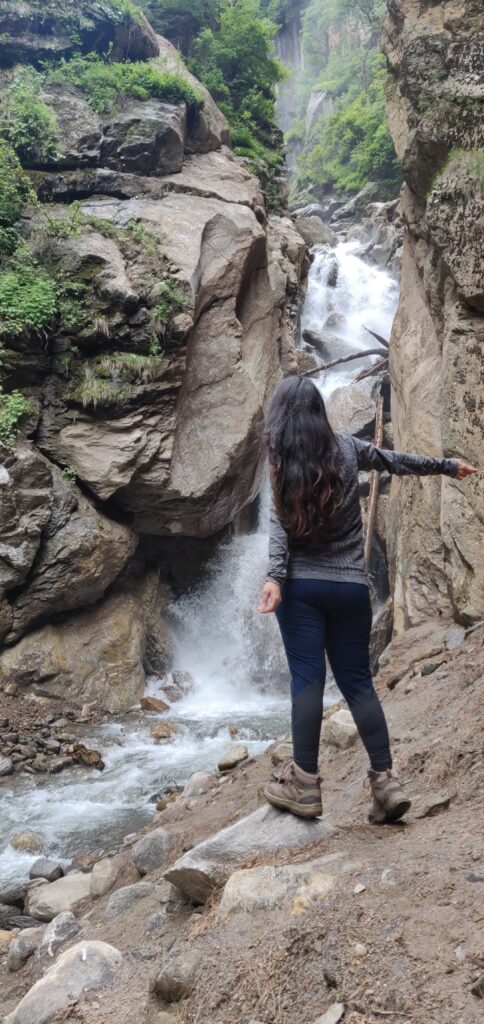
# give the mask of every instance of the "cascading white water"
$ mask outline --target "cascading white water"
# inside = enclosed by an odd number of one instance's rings
[[[236,726],[240,737],[253,753],[263,750],[270,741],[287,731],[289,723],[288,674],[274,616],[258,616],[256,609],[267,566],[267,487],[262,497],[258,529],[252,534],[235,536],[219,549],[202,587],[176,601],[171,611],[176,648],[176,667],[191,672],[195,682],[193,692],[173,707],[171,715],[178,729],[170,744],[157,745],[150,737],[149,727],[158,718],[135,712],[86,732],[85,742],[101,751],[106,764],[103,774],[81,769],[68,770],[59,776],[17,776],[2,788],[0,807],[0,878],[25,875],[34,857],[18,853],[7,843],[10,836],[25,828],[37,830],[44,836],[44,851],[61,857],[83,848],[93,851],[115,847],[124,835],[151,819],[153,808],[150,797],[168,784],[181,782],[196,770],[213,768],[230,739],[229,726]],[[397,285],[389,275],[358,258],[356,245],[341,244],[334,250],[318,246],[311,266],[302,317],[302,330],[329,331],[327,359],[334,358],[345,351],[372,347],[372,339],[364,330],[364,325],[388,338],[397,298]],[[343,370],[333,371],[317,382],[326,396],[335,387],[350,379],[361,365],[358,361]],[[148,692],[159,693],[162,681],[151,678]],[[331,273],[334,286],[327,280]]]
[[[308,278],[308,286],[301,318],[301,332],[314,331],[324,338],[324,353],[314,351],[313,347],[302,342],[303,347],[308,348],[323,363],[343,355],[379,346],[365,328],[372,330],[389,340],[398,298],[398,286],[394,278],[379,268],[364,262],[361,256],[361,248],[357,242],[342,242],[334,249],[324,246],[316,247]],[[356,360],[327,372],[321,379],[314,377],[326,399],[335,388],[350,382],[362,367],[378,361],[378,355],[361,360]]]

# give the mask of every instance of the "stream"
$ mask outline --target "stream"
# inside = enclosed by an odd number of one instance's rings
[[[189,695],[172,706],[169,716],[176,726],[176,734],[170,743],[154,743],[148,730],[161,716],[134,709],[97,727],[84,727],[83,742],[100,751],[107,767],[102,773],[78,767],[53,776],[15,775],[3,789],[0,810],[0,879],[24,877],[36,856],[19,853],[10,846],[8,839],[26,828],[44,836],[44,853],[63,859],[83,849],[100,855],[117,848],[124,837],[152,820],[155,798],[166,786],[183,783],[195,770],[212,770],[231,741],[229,728],[237,728],[236,742],[243,742],[253,754],[260,752],[290,729],[287,672],[276,621],[273,616],[258,616],[255,611],[267,567],[267,484],[260,497],[258,526],[253,533],[235,535],[220,547],[202,586],[176,601],[168,611],[175,644],[175,668],[190,672],[196,684]],[[371,347],[365,326],[388,338],[398,296],[397,284],[389,274],[362,261],[356,243],[341,243],[334,249],[315,247],[301,319],[301,328],[324,333],[329,324],[328,358]],[[349,381],[363,365],[370,365],[369,357],[333,371],[316,380],[326,398],[335,388]],[[162,680],[150,677],[146,693],[163,697]],[[333,685],[326,692],[326,701],[338,699]]]

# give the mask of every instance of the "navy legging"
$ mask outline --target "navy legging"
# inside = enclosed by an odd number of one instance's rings
[[[282,602],[276,612],[291,674],[292,724],[294,757],[297,764],[308,772],[316,774],[317,770],[326,668],[326,653],[338,687],[346,700],[373,768],[380,772],[392,767],[387,724],[381,705],[373,686],[369,661],[369,644],[372,616],[368,588],[362,584],[310,579],[290,579],[282,587]]]

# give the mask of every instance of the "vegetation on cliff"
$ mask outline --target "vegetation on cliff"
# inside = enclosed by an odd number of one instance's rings
[[[275,57],[273,42],[277,27],[271,16],[279,13],[279,4],[265,0],[197,0],[189,5],[183,0],[138,0],[154,27],[181,49],[193,74],[206,85],[230,124],[232,145],[236,153],[252,161],[253,168],[260,171],[259,161],[265,162],[270,180],[281,170],[283,160],[275,114],[275,87],[287,75],[283,66]]]
[[[397,184],[402,179],[386,119],[384,90],[385,68],[379,49],[381,21],[385,8],[383,0],[330,0],[323,5],[317,0],[310,0],[302,18],[303,69],[296,83],[298,94],[298,114],[288,139],[289,143],[299,153],[294,189],[296,193],[308,190],[318,195],[330,189],[358,191],[370,179],[387,184]]]

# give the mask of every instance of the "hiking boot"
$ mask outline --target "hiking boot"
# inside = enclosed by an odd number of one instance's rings
[[[293,760],[288,760],[272,774],[272,778],[265,786],[263,792],[266,799],[273,806],[288,810],[295,815],[305,818],[314,818],[322,814],[322,806],[320,785],[321,781],[320,777],[303,771]]]
[[[377,824],[388,822],[394,822],[404,816],[411,806],[411,802],[404,792],[397,778],[390,769],[380,772],[370,769],[368,773],[373,801],[368,817],[370,822]]]

